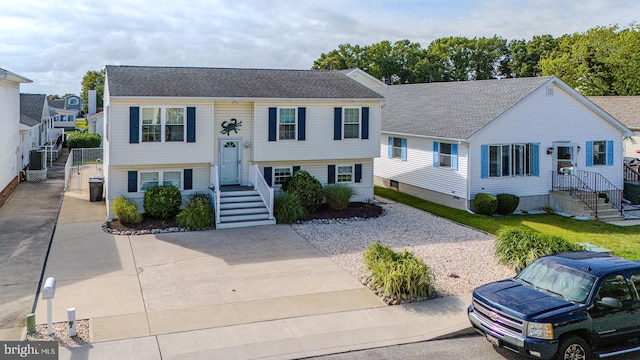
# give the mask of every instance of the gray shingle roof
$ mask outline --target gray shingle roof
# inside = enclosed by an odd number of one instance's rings
[[[309,99],[381,99],[380,95],[342,73],[337,71],[317,70],[238,69],[226,68],[166,67],[114,66],[107,65],[106,72],[110,96],[195,97],[220,98],[271,98],[292,99],[296,98]]]
[[[54,99],[52,100],[47,100],[49,106],[58,109],[64,109],[65,107],[65,99]]]
[[[43,111],[45,105],[46,95],[42,94],[20,94],[20,123],[32,127],[37,125],[41,123]]]
[[[523,99],[532,92],[554,77],[535,77],[510,79],[430,83],[399,85],[373,88],[386,98],[386,104],[382,110],[382,131],[457,139],[466,139]]]
[[[592,96],[587,98],[626,126],[632,129],[640,129],[640,96]]]

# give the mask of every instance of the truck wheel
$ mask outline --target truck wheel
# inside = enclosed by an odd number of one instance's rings
[[[560,346],[558,352],[557,356],[557,360],[592,360],[591,351],[589,346],[587,342],[582,338],[578,336],[571,336],[563,341]]]

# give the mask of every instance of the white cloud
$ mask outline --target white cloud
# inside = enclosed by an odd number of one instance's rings
[[[23,85],[22,91],[61,94],[68,92],[79,93],[82,76],[89,70],[98,70],[109,64],[275,68],[309,68],[321,53],[330,51],[343,43],[366,45],[385,40],[408,39],[426,46],[436,38],[459,35],[469,37],[498,35],[508,39],[530,38],[535,35],[546,34],[557,36],[568,33],[581,32],[598,25],[618,24],[623,27],[635,20],[632,16],[640,13],[640,4],[630,0],[527,0],[514,2],[509,0],[452,0],[448,1],[420,0],[385,1],[381,0],[244,1],[238,0],[194,0],[184,4],[171,0],[96,1],[78,0],[61,2],[48,0],[3,0],[0,15],[0,66],[32,79],[35,83]]]

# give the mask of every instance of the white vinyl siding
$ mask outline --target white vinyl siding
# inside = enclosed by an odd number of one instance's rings
[[[17,154],[16,149],[19,149],[20,141],[19,121],[20,117],[20,87],[18,83],[11,82],[7,80],[0,80],[0,120],[0,126],[2,126],[2,131],[0,131],[0,190],[3,190],[18,174],[18,161],[19,151]]]
[[[255,105],[255,136],[252,150],[255,161],[278,161],[283,159],[305,161],[332,159],[349,159],[372,158],[380,156],[380,111],[379,102],[355,103],[359,106],[369,106],[369,139],[349,139],[349,141],[335,141],[333,124],[334,114],[334,108],[344,106],[341,102],[260,102]],[[305,129],[306,137],[305,141],[268,141],[268,107],[306,107]]]

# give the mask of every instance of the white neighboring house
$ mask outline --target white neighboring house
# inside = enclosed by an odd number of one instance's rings
[[[87,119],[88,133],[95,133],[99,135],[102,140],[104,136],[104,112],[100,110],[100,112],[87,116],[86,121]],[[102,147],[102,142],[101,145]]]
[[[46,95],[42,94],[20,94],[20,122],[21,144],[22,169],[26,168],[30,160],[29,155],[30,151],[40,149],[46,143],[48,130],[52,127],[52,123],[48,105],[47,104]]]
[[[353,68],[351,69],[339,70],[349,77],[357,81],[366,86],[371,88],[383,86],[387,86],[388,85],[376,78],[364,71],[358,68]]]
[[[0,124],[3,128],[0,132],[0,206],[4,205],[4,203],[12,193],[16,190],[19,183],[19,172],[22,168],[22,163],[20,147],[20,83],[31,83],[32,81],[26,78],[1,68],[0,69]]]
[[[622,189],[623,137],[632,136],[631,130],[554,76],[511,79],[401,85],[373,88],[387,99],[382,114],[381,157],[375,160],[375,184],[397,189],[434,202],[461,209],[472,208],[472,200],[477,193],[510,193],[520,197],[519,210],[541,209],[550,204],[550,192],[562,181],[570,181],[567,177],[579,173],[600,174],[618,189]]]
[[[640,96],[591,96],[587,98],[624,124],[634,132],[634,136],[625,139],[625,157],[640,158]]]
[[[172,184],[183,190],[183,198],[193,193],[210,191],[216,205],[217,228],[265,224],[273,224],[273,191],[298,169],[306,170],[323,184],[340,183],[349,184],[358,194],[352,201],[362,201],[373,198],[373,158],[380,155],[380,123],[382,96],[338,71],[284,70],[173,67],[107,66],[104,95],[104,160],[106,196],[109,217],[115,216],[110,206],[114,198],[123,195],[137,202],[141,209],[145,189],[156,184]],[[224,191],[238,185],[247,185],[253,193]]]

